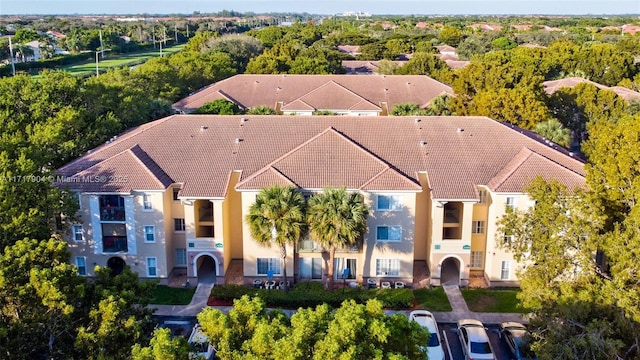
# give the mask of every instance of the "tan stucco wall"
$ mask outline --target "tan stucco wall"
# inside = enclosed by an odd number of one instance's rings
[[[242,230],[243,223],[242,204],[242,197],[240,193],[235,190],[235,186],[240,178],[241,172],[233,172],[230,176],[230,180],[227,189],[226,197],[223,203],[224,245],[224,254],[225,258],[224,268],[227,269],[229,264],[232,259],[242,259],[243,255]]]
[[[415,221],[415,228],[414,232],[415,236],[414,249],[414,260],[426,260],[428,255],[429,242],[429,228],[431,204],[430,191],[426,174],[417,174],[423,190],[422,192],[416,194]]]
[[[400,269],[399,276],[384,276],[384,277],[405,279],[408,280],[413,278],[414,245],[415,237],[415,227],[416,193],[384,192],[369,192],[365,194],[365,200],[370,208],[370,214],[367,221],[368,231],[365,235],[365,242],[363,248],[364,262],[362,274],[364,278],[372,277],[376,277],[376,259],[398,259],[400,262]],[[377,241],[376,239],[378,226],[402,226],[402,241]],[[401,209],[397,211],[389,211],[377,210],[377,195],[392,195],[399,196],[399,201],[401,205]]]
[[[517,277],[516,273],[519,265],[513,258],[512,254],[505,250],[497,247],[496,235],[498,226],[497,223],[505,213],[506,203],[507,196],[516,198],[515,208],[521,210],[527,210],[532,204],[527,195],[523,194],[490,193],[492,203],[488,210],[488,218],[494,220],[488,225],[487,236],[487,241],[485,263],[485,278],[490,281],[492,285],[505,285],[503,286],[517,285]],[[509,280],[505,281],[501,280],[501,261],[510,261],[510,275]]]

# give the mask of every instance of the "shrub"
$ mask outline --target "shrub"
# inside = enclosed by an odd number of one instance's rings
[[[385,308],[398,309],[409,308],[413,306],[414,298],[413,292],[409,289],[365,289],[361,287],[338,290],[332,292],[325,290],[323,284],[319,282],[302,282],[295,285],[290,291],[286,292],[279,290],[256,289],[248,286],[232,285],[215,286],[210,294],[217,299],[226,300],[238,299],[246,294],[260,297],[268,307],[295,308],[302,308],[313,307],[325,303],[335,308],[339,307],[344,300],[352,299],[359,303],[363,304],[370,299],[379,299]]]

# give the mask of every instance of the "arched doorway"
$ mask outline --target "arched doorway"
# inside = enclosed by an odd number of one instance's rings
[[[194,272],[198,279],[198,283],[214,284],[216,279],[217,274],[216,269],[216,261],[211,255],[205,254],[200,254],[194,261],[195,270]]]
[[[442,262],[441,267],[441,285],[459,285],[460,275],[460,261],[453,257],[449,257]]]
[[[118,257],[112,257],[108,259],[107,263],[107,267],[111,269],[110,277],[111,276],[115,276],[119,275],[123,271],[126,264],[124,260],[122,258]]]

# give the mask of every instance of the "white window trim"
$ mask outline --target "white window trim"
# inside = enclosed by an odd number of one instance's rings
[[[176,248],[176,266],[187,266],[187,249],[185,248]],[[179,258],[178,254],[178,250],[183,250],[184,252],[184,263],[180,263],[178,260]]]
[[[511,270],[510,261],[504,260],[501,262],[500,279],[503,280],[510,280],[511,278]],[[507,275],[508,276],[504,277],[503,274],[506,269]]]
[[[75,263],[76,267],[78,270],[77,272],[78,276],[87,276],[88,272],[86,257],[82,256],[76,256],[75,259]],[[85,273],[83,274],[80,273],[80,265],[79,267],[78,261],[79,259],[83,259],[84,263],[84,267]]]
[[[147,277],[158,277],[158,264],[157,257],[146,257],[145,260],[145,264]],[[155,262],[155,275],[151,275],[149,269],[150,271],[149,260],[153,259]]]
[[[185,233],[186,231],[186,222],[184,218],[173,218],[173,225],[174,233]],[[175,224],[176,226],[176,220],[179,220],[177,219],[182,219],[183,225],[184,230],[177,230]]]
[[[156,243],[156,233],[155,226],[151,225],[145,225],[143,226],[144,238],[144,242],[147,243]],[[146,233],[147,228],[151,228],[152,230],[153,240],[149,241],[147,237],[147,231]]]
[[[510,209],[515,210],[517,201],[516,198],[517,197],[510,196],[505,198],[505,209]],[[512,203],[510,205],[509,203],[509,199],[512,199]]]
[[[83,242],[85,241],[84,232],[82,225],[79,225],[75,224],[77,225],[72,225],[72,231],[73,241],[78,243]],[[79,226],[80,230],[81,240],[77,240],[76,238],[77,232],[75,231],[77,226],[78,228]]]
[[[402,203],[401,201],[402,199],[400,195],[383,194],[379,194],[376,198],[376,211],[387,212],[397,212],[402,211]],[[389,202],[390,206],[390,208],[380,208],[380,198],[382,197],[386,197],[390,198]]]
[[[357,258],[345,258],[339,257],[341,258],[335,258],[334,261],[334,279],[337,280],[343,280],[343,276],[342,278],[344,268],[346,268],[348,260],[354,260],[356,265],[355,270],[356,274],[350,274],[350,276],[355,276],[352,278],[348,278],[347,281],[352,281],[356,280],[358,267],[357,260]],[[339,261],[343,262],[341,271],[338,271],[338,262],[341,262]]]
[[[153,207],[153,202],[152,202],[149,194],[143,194],[142,197],[142,207],[143,211],[148,212],[150,212],[154,210]],[[147,203],[150,206],[148,207],[147,208]]]
[[[269,266],[267,266],[267,273],[260,273],[258,264],[259,260],[270,260],[268,259],[274,260],[279,264],[278,266],[280,269],[278,273],[274,272],[272,276],[280,276],[282,273],[282,266],[279,258],[275,257],[277,258],[256,258],[256,274],[259,276],[267,276],[268,272]]]
[[[472,234],[477,235],[481,235],[485,233],[485,229],[486,223],[487,222],[479,220],[476,220],[472,221]],[[478,227],[479,229],[481,231],[478,231]]]
[[[380,259],[376,259],[375,268],[377,278],[378,277],[400,277],[401,269],[400,259],[394,258],[395,259],[387,258],[378,258]],[[397,269],[397,275],[388,274],[390,272],[388,271],[387,270],[387,274],[380,274],[378,272],[378,262],[380,261],[387,261],[387,268],[390,269],[391,267],[391,261],[397,261],[398,266]]]
[[[471,251],[470,256],[470,267],[473,268],[482,268],[483,266],[483,262],[484,252],[482,251]],[[474,255],[479,256],[479,259],[475,259],[476,260],[478,260],[479,264],[479,265],[474,263],[474,256]]]
[[[379,242],[402,242],[403,239],[402,226],[398,225],[379,225],[381,226],[376,226],[376,241]],[[390,229],[393,228],[399,228],[400,233],[400,237],[396,240],[392,239],[379,239],[378,236],[378,229],[381,228],[385,228],[385,227]]]

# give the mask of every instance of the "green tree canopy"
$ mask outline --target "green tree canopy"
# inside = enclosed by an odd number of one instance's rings
[[[246,295],[234,302],[234,306],[227,316],[217,309],[207,308],[198,315],[198,320],[218,351],[217,355],[221,360],[234,359],[276,359],[280,360],[317,359],[426,359],[425,346],[429,336],[427,331],[414,322],[409,322],[404,314],[385,315],[380,302],[376,300],[369,300],[366,305],[356,304],[354,300],[344,302],[339,309],[333,310],[326,304],[318,306],[314,309],[300,309],[289,318],[280,311],[268,311],[260,298],[250,298]]]
[[[344,188],[327,188],[311,197],[308,203],[308,215],[307,220],[309,224],[311,237],[329,250],[329,258],[327,280],[328,289],[333,289],[334,265],[335,253],[336,249],[357,243],[366,230],[367,226],[368,207],[359,193],[350,193]]]
[[[286,285],[287,275],[286,268],[287,246],[295,246],[305,235],[307,231],[307,225],[305,221],[305,212],[306,208],[304,197],[297,189],[293,187],[271,186],[260,191],[256,197],[256,201],[250,206],[246,219],[251,231],[252,238],[260,244],[270,246],[274,245],[279,248],[282,265],[283,279]]]
[[[206,103],[200,108],[193,112],[195,114],[212,114],[229,115],[233,115],[240,114],[241,111],[238,105],[225,99],[217,99]]]

